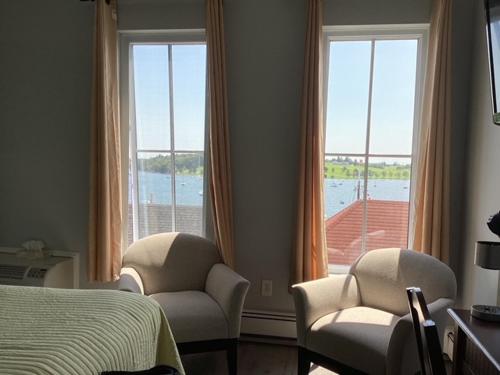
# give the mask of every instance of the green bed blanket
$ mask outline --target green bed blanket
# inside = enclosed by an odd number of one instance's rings
[[[89,374],[96,375],[103,371],[118,370],[134,371],[147,369],[161,364],[171,366],[184,373],[168,323],[160,306],[150,298],[133,293],[107,290],[73,290],[9,286],[0,285],[0,374],[59,374],[64,375]]]

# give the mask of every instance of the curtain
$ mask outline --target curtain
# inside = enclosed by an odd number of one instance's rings
[[[207,31],[208,78],[209,90],[209,127],[209,186],[212,208],[215,240],[224,262],[233,269],[235,264],[233,230],[232,195],[228,115],[227,87],[226,74],[223,9],[223,0],[206,0]]]
[[[308,9],[308,23],[306,35],[306,39],[301,120],[301,143],[299,173],[298,209],[295,250],[292,259],[291,283],[297,283],[327,276],[327,265],[326,240],[324,224],[324,200],[323,193],[324,163],[324,147],[323,98],[322,47],[322,0],[309,0]]]
[[[424,90],[421,130],[419,145],[419,158],[417,166],[417,183],[413,222],[413,240],[412,245],[414,249],[433,256],[447,263],[449,262],[450,244],[450,204],[451,130],[452,125],[451,110],[451,97],[452,93],[451,80],[452,7],[452,0],[436,0],[432,11],[427,65]]]
[[[118,279],[121,266],[122,222],[122,201],[120,145],[120,132],[118,96],[117,37],[116,0],[111,0],[109,5],[103,0],[96,0],[96,15],[94,41],[92,100],[91,131],[90,192],[89,237],[89,263],[88,276],[90,281],[110,282]]]

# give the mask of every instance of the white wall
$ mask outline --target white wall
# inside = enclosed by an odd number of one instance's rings
[[[82,255],[82,278],[86,275],[88,175],[88,133],[91,73],[90,69],[93,4],[74,0],[17,0],[0,2],[0,172],[0,245],[16,245],[28,238],[44,238],[50,247],[80,251]],[[306,0],[225,0],[229,104],[232,157],[237,269],[253,283],[247,301],[247,308],[280,311],[293,311],[293,303],[288,291],[289,264],[294,237],[299,125],[305,31]],[[431,0],[325,0],[325,24],[428,23]],[[204,28],[204,0],[120,0],[120,27],[128,29]],[[456,0],[459,21],[455,34],[458,54],[461,58],[454,73],[460,92],[456,99],[456,135],[454,152],[462,159],[468,95],[467,30],[469,0]],[[274,298],[260,297],[260,279],[274,279]],[[461,175],[463,162],[458,162],[454,179],[462,186]],[[461,189],[456,190],[453,200],[461,202]]]
[[[500,156],[500,126],[493,126],[488,62],[487,57],[484,14],[482,3],[478,1],[472,12],[475,22],[473,33],[474,43],[473,55],[474,59],[471,76],[470,107],[470,115],[468,123],[468,141],[466,155],[467,160],[465,185],[466,189],[463,258],[461,273],[460,302],[462,306],[467,307],[474,303],[495,304],[497,299],[498,281],[498,271],[490,271],[482,269],[474,265],[474,250],[475,242],[479,240],[499,240],[487,229],[486,220],[490,215],[500,210],[500,170],[499,166]]]

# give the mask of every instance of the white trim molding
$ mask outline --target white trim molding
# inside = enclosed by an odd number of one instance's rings
[[[363,154],[335,153],[325,153],[325,156],[351,156],[367,158],[394,157],[402,160],[407,159],[411,160],[410,200],[408,238],[408,248],[412,247],[411,240],[413,236],[412,230],[413,226],[412,219],[414,215],[414,199],[417,180],[416,172],[418,168],[419,143],[421,128],[420,122],[422,113],[422,101],[427,58],[429,24],[417,23],[419,24],[391,24],[369,25],[336,25],[323,27],[324,39],[324,63],[325,69],[324,102],[328,103],[328,81],[329,77],[328,70],[330,61],[330,43],[334,41],[371,41],[371,51],[368,112],[367,117],[367,135],[365,151]],[[390,40],[407,40],[412,39],[417,41],[417,58],[415,84],[414,112],[412,146],[411,154],[405,155],[386,155],[371,153],[369,147],[369,143],[371,124],[371,110],[374,56],[375,45],[377,41]],[[339,273],[348,269],[339,267],[330,264],[330,273]],[[368,164],[365,164],[365,171],[364,196],[367,196],[367,172]],[[327,104],[324,108],[325,131],[326,133],[327,110]],[[364,222],[363,234],[367,232]],[[363,241],[363,248],[366,246]]]
[[[138,30],[127,30],[121,29],[119,33],[119,55],[120,67],[119,71],[120,93],[120,115],[122,139],[122,147],[121,154],[122,164],[123,208],[124,218],[128,218],[129,203],[128,180],[129,168],[131,172],[132,183],[136,190],[131,194],[133,223],[133,242],[138,239],[139,228],[138,224],[139,210],[137,152],[163,153],[172,155],[172,165],[175,165],[175,155],[185,153],[205,155],[207,150],[203,149],[188,151],[175,149],[174,138],[174,131],[173,104],[172,45],[206,44],[206,34],[205,29]],[[170,132],[170,143],[168,149],[142,150],[138,148],[136,136],[135,101],[133,55],[133,45],[163,45],[168,46],[169,94],[169,102],[168,102],[170,118],[168,131]],[[206,183],[204,182],[202,232],[204,236],[206,225],[205,221],[207,200]],[[128,222],[122,227],[122,253],[126,250],[128,243]],[[176,213],[175,199],[172,199],[172,219],[173,231],[175,231]],[[204,157],[204,181],[207,179],[207,157]],[[175,197],[175,173],[171,181],[171,189]],[[207,113],[205,113],[205,130],[204,137],[207,138]],[[206,148],[206,140],[203,145]]]
[[[275,312],[252,310],[245,310],[242,315],[241,328],[241,334],[264,336],[292,339],[296,339],[296,319],[295,314],[291,313]]]

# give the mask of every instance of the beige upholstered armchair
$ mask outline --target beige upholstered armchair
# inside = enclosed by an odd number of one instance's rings
[[[429,310],[440,331],[440,337],[443,337],[447,319],[446,308],[453,305],[456,294],[456,279],[450,268],[435,258],[411,250],[389,249],[381,249],[368,252],[359,258],[346,275],[338,275],[318,280],[295,285],[293,289],[297,318],[297,330],[299,349],[299,375],[308,374],[311,361],[340,373],[395,374],[415,374],[419,369],[418,355],[406,291],[406,287],[420,287],[426,296]]]
[[[180,354],[217,350],[227,350],[228,365],[230,374],[236,374],[237,362],[237,342],[240,332],[240,323],[244,300],[250,283],[223,264],[216,246],[206,239],[192,235],[180,233],[165,233],[150,236],[137,241],[131,245],[124,255],[119,289],[148,295],[162,306],[169,323]]]

